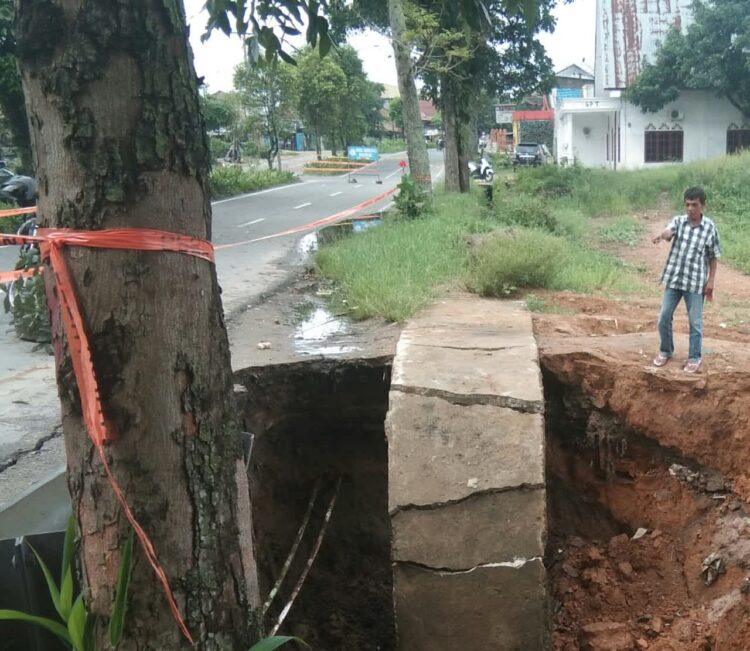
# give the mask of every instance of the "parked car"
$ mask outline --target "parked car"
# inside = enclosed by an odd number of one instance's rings
[[[536,166],[551,162],[552,157],[546,145],[537,143],[519,143],[516,147],[512,161],[514,167],[521,165],[529,165]]]

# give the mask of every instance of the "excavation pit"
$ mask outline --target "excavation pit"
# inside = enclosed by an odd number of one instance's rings
[[[310,507],[309,521],[286,577],[265,616],[264,625],[269,632],[292,595],[316,544],[340,480],[340,486],[317,556],[288,614],[282,632],[299,636],[313,648],[325,651],[348,649],[388,651],[395,648],[388,506],[388,453],[384,430],[390,380],[391,359],[323,360],[249,368],[238,373],[237,379],[244,387],[244,416],[246,429],[254,435],[248,467],[261,598],[265,601],[278,579]]]
[[[748,581],[750,562],[750,522],[743,502],[732,494],[730,484],[717,472],[662,446],[631,428],[618,417],[599,408],[577,387],[563,384],[549,371],[544,373],[546,412],[546,456],[549,536],[545,563],[549,571],[552,647],[556,651],[611,651],[652,648],[661,651],[740,651],[750,648]]]

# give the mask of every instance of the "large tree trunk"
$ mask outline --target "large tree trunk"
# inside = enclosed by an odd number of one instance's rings
[[[112,438],[105,448],[114,474],[134,512],[152,540],[198,649],[245,651],[258,634],[252,610],[258,599],[251,539],[249,498],[233,397],[229,350],[215,268],[205,261],[179,253],[100,250],[75,247],[65,252],[91,344],[101,397]],[[39,182],[39,213],[45,225],[91,230],[114,227],[155,228],[207,239],[211,237],[211,216],[207,190],[208,149],[199,112],[197,84],[187,40],[184,13],[179,0],[141,0],[102,2],[98,0],[20,0],[17,20],[18,48]],[[81,540],[81,560],[88,609],[99,617],[98,648],[103,648],[105,625],[110,614],[121,546],[130,528],[108,482],[83,425],[80,404],[67,347],[61,347],[56,362],[68,467],[68,482]],[[122,649],[157,650],[187,648],[152,571],[139,549],[135,556]]]
[[[402,110],[407,151],[411,175],[422,190],[427,193],[431,193],[432,185],[429,161],[419,106],[419,101],[414,80],[414,73],[408,44],[406,40],[406,24],[403,4],[403,0],[388,0],[389,18],[396,64],[399,91],[402,103]]]
[[[444,150],[445,172],[445,190],[451,192],[460,192],[459,163],[459,137],[455,104],[453,95],[450,91],[450,83],[444,78],[440,83],[443,125],[445,136]]]
[[[447,191],[456,192],[467,192],[469,188],[469,176],[468,163],[470,158],[469,145],[470,138],[468,126],[460,111],[456,90],[450,79],[443,77],[440,88],[443,114],[443,124],[445,135],[445,187]]]

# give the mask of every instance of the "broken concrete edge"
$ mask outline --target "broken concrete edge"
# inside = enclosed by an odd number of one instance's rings
[[[55,438],[62,435],[62,424],[56,424],[52,431],[47,434],[41,435],[35,441],[33,445],[15,450],[7,456],[0,458],[0,473],[17,464],[22,458],[40,450],[46,443]]]
[[[419,504],[413,503],[400,505],[390,511],[389,514],[393,520],[399,513],[417,510],[422,511],[436,510],[443,507],[457,505],[482,496],[519,491],[525,491],[530,492],[540,490],[545,490],[545,484],[523,483],[516,485],[490,488],[476,491],[456,499],[442,501],[425,504]]]
[[[292,371],[303,371],[314,365],[322,371],[332,371],[354,361],[362,366],[379,367],[391,367],[393,360],[393,355],[377,355],[369,357],[359,357],[355,360],[326,357],[319,357],[289,362],[282,362],[272,365],[286,376]],[[258,364],[233,370],[233,379],[235,383],[235,391],[241,393],[246,390],[245,381],[260,369],[267,368],[268,364]],[[240,389],[236,385],[240,385]]]
[[[434,567],[413,561],[399,560],[392,561],[392,567],[402,566],[407,566],[437,574],[440,576],[451,576],[465,574],[469,574],[478,570],[490,568],[504,568],[519,569],[523,568],[530,563],[538,563],[543,564],[543,556],[538,556],[527,558],[516,556],[511,560],[507,561],[497,561],[480,563],[468,568],[460,568]]]
[[[66,474],[66,465],[63,463],[50,472],[40,481],[30,487],[0,511],[0,539],[7,539],[28,535],[64,531],[72,509],[68,494]]]
[[[439,398],[458,406],[465,406],[482,405],[508,408],[523,413],[529,413],[544,414],[544,401],[530,401],[512,397],[493,394],[462,394],[450,392],[444,390],[425,387],[418,387],[392,383],[390,390],[408,394]]]

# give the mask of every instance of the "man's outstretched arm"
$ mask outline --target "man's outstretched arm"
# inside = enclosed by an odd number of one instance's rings
[[[652,239],[652,243],[656,244],[663,240],[667,241],[671,240],[674,235],[674,229],[670,226],[663,231]]]

